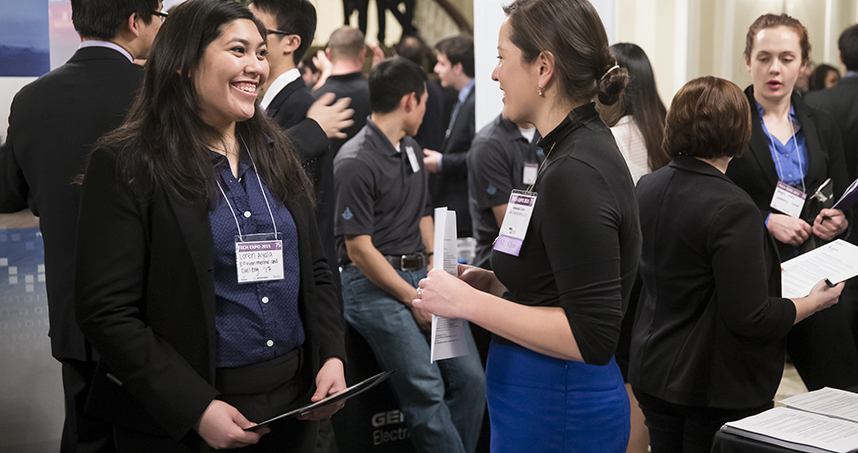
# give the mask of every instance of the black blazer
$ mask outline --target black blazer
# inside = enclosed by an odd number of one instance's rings
[[[804,97],[806,104],[815,108],[831,114],[840,132],[844,149],[844,155],[850,181],[858,178],[858,77],[841,78],[839,83],[832,88],[807,93]]]
[[[444,126],[445,94],[444,89],[436,82],[430,82],[426,84],[428,94],[426,103],[426,107],[422,123],[414,137],[421,147],[440,151],[445,132]]]
[[[444,139],[440,152],[443,156],[441,172],[430,175],[429,185],[433,206],[438,207],[445,206],[456,211],[458,237],[472,237],[472,224],[469,211],[468,200],[467,165],[467,155],[475,134],[475,95],[476,87],[474,87],[460,107],[454,122],[450,127],[450,135]]]
[[[329,141],[323,130],[321,136],[309,137],[296,134],[296,130],[313,127],[321,129],[314,120],[306,118],[306,114],[315,99],[306,86],[302,78],[299,77],[287,85],[273,98],[266,111],[282,129],[287,131],[295,141],[305,170],[313,182],[316,202],[316,216],[318,228],[329,264],[338,262],[334,234],[334,212],[333,153],[329,146]],[[339,287],[341,283],[337,266],[331,265],[334,283]]]
[[[77,317],[84,334],[102,356],[88,402],[88,410],[125,427],[179,439],[188,434],[217,392],[214,381],[216,336],[213,264],[213,241],[207,205],[204,200],[192,197],[188,202],[155,185],[150,196],[140,195],[119,180],[117,164],[123,153],[99,148],[93,154],[83,183],[78,240],[76,301]],[[301,275],[299,294],[299,311],[305,331],[303,380],[311,384],[323,361],[333,357],[346,358],[336,292],[316,228],[312,209],[304,202],[286,203],[297,227]],[[109,371],[122,385],[105,376]]]
[[[0,149],[0,212],[14,212],[28,207],[39,217],[45,248],[46,281],[49,310],[51,346],[54,357],[61,359],[90,360],[91,353],[74,319],[74,256],[80,188],[72,182],[83,169],[83,163],[93,144],[103,135],[121,124],[142,81],[143,68],[132,63],[118,51],[101,46],[78,49],[67,63],[21,89],[14,99],[11,108],[7,141]]]
[[[828,113],[810,107],[803,102],[800,96],[793,94],[791,101],[805,138],[808,151],[808,165],[805,183],[809,196],[828,178],[832,179],[835,197],[839,197],[845,191],[849,183],[840,136],[833,118]],[[753,86],[749,86],[745,92],[751,106],[752,128],[752,135],[749,147],[742,156],[731,161],[726,174],[737,185],[748,193],[760,211],[764,221],[772,211],[771,203],[778,181],[777,171],[771,155],[768,138],[763,131],[760,117],[757,112],[753,91]],[[794,256],[795,247],[778,242],[779,256],[785,260]],[[810,204],[806,202],[805,209]]]
[[[302,78],[298,77],[279,92],[267,107],[266,114],[276,122],[290,137],[296,143],[303,165],[311,170],[316,160],[321,158],[329,151],[329,141],[325,132],[316,121],[305,117],[315,99],[306,87]]]
[[[724,408],[757,407],[769,402],[775,394],[782,373],[786,336],[795,321],[796,311],[791,300],[768,296],[780,293],[780,266],[774,242],[759,219],[757,209],[749,196],[712,165],[680,154],[668,166],[641,178],[637,186],[643,243],[639,272],[643,285],[632,336],[629,381],[634,388],[675,404]]]

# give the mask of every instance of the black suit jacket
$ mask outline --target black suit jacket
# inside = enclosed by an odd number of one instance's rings
[[[803,98],[807,105],[831,114],[840,132],[844,149],[844,155],[850,181],[858,178],[858,77],[848,77],[840,80],[838,84],[831,88],[807,93]]]
[[[306,138],[295,134],[295,129],[314,126],[318,128],[314,120],[306,118],[306,113],[315,100],[300,76],[282,89],[270,103],[266,111],[282,129],[290,133],[296,142],[304,168],[313,182],[316,202],[316,217],[319,231],[329,264],[338,262],[334,235],[334,212],[333,154],[326,136]],[[341,283],[337,266],[330,265],[335,284],[339,287]],[[313,124],[305,125],[308,121]]]
[[[39,217],[45,248],[46,281],[49,309],[51,345],[54,357],[81,360],[91,359],[91,354],[74,319],[74,271],[73,262],[79,201],[79,187],[72,182],[83,169],[83,163],[93,144],[103,135],[121,124],[142,81],[142,67],[134,64],[116,50],[100,47],[78,49],[67,63],[21,89],[14,99],[11,108],[7,141],[0,150],[0,212],[12,212],[28,207]]]
[[[82,189],[77,255],[76,317],[86,337],[100,353],[99,367],[88,402],[87,409],[124,427],[180,439],[189,433],[217,392],[214,381],[216,343],[213,241],[207,203],[197,197],[179,197],[158,186],[135,192],[120,180],[117,164],[123,159],[121,152],[99,148],[92,155]],[[303,380],[311,384],[322,363],[332,357],[345,358],[341,318],[336,292],[316,228],[313,211],[306,202],[286,203],[297,227],[301,277],[298,299],[299,311],[305,331]],[[108,370],[122,385],[107,377]]]
[[[668,166],[641,178],[637,186],[643,244],[639,271],[643,284],[633,331],[630,358],[629,381],[634,388],[675,404],[724,408],[758,407],[772,400],[782,373],[786,335],[795,321],[795,307],[790,300],[768,296],[780,294],[780,266],[774,242],[759,219],[757,208],[747,194],[710,164],[680,154]]]
[[[467,157],[471,144],[475,135],[475,95],[476,87],[474,87],[460,107],[453,124],[449,127],[450,133],[444,140],[440,151],[443,155],[442,166],[442,171],[431,175],[429,182],[432,201],[435,207],[445,206],[456,211],[458,237],[472,237],[472,224],[470,216],[468,202]]]
[[[849,182],[844,159],[842,142],[834,120],[830,114],[810,107],[802,101],[800,96],[793,94],[791,101],[805,138],[808,154],[807,173],[804,180],[809,196],[827,179],[831,178],[833,184],[835,197],[839,197],[848,186]],[[744,90],[751,106],[752,128],[752,136],[748,148],[742,156],[731,161],[728,167],[726,175],[741,188],[746,191],[757,206],[764,221],[772,211],[771,203],[778,181],[777,171],[770,151],[768,138],[763,131],[760,117],[757,113],[753,93],[753,85]],[[795,247],[778,242],[778,249],[781,259],[785,260],[795,256]],[[805,209],[810,205],[806,202]]]
[[[430,82],[426,84],[428,94],[424,116],[418,132],[413,136],[421,147],[440,151],[445,132],[445,122],[444,118],[445,110],[445,100],[446,94],[443,88],[436,82]]]

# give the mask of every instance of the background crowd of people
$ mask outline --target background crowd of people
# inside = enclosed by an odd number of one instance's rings
[[[782,298],[780,263],[836,239],[855,241],[852,212],[831,207],[857,174],[858,94],[858,24],[844,31],[838,43],[846,74],[824,63],[812,71],[806,27],[790,16],[765,14],[750,24],[743,57],[753,82],[746,90],[712,75],[690,80],[664,108],[646,52],[634,43],[610,44],[599,14],[587,0],[516,0],[505,7],[492,77],[504,94],[503,113],[479,131],[475,126],[474,40],[461,34],[429,46],[415,33],[410,2],[385,2],[403,25],[404,35],[389,59],[355,27],[335,29],[324,49],[309,56],[318,14],[309,0],[189,0],[165,12],[159,0],[74,0],[72,21],[83,42],[69,62],[23,88],[12,103],[7,141],[0,149],[0,212],[29,209],[42,220],[53,354],[61,363],[66,405],[64,451],[206,451],[210,450],[336,452],[331,419],[342,403],[257,428],[255,423],[346,389],[346,328],[361,334],[382,369],[397,369],[389,381],[418,452],[472,453],[483,447],[480,432],[489,431],[492,452],[708,452],[721,425],[771,408],[787,354],[809,390],[858,386],[858,333],[854,282],[817,283],[806,297]],[[474,258],[460,261],[457,276],[436,268],[433,213],[437,206],[455,211],[458,238],[476,242]],[[464,319],[467,355],[430,363],[429,333],[433,315]],[[801,199],[795,211],[778,201],[790,196]]]

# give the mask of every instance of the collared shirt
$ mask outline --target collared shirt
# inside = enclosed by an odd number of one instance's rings
[[[803,181],[806,175],[808,167],[808,154],[805,138],[800,124],[795,113],[795,109],[791,105],[789,116],[796,129],[792,137],[783,145],[778,138],[769,133],[763,119],[764,109],[759,102],[756,102],[757,111],[760,116],[763,130],[769,140],[769,145],[779,180],[789,185],[800,189],[806,192]]]
[[[616,141],[617,145],[627,164],[633,180],[636,184],[642,176],[651,172],[648,161],[648,154],[645,141],[636,122],[631,115],[624,115],[618,121],[611,129]]]
[[[298,311],[298,298],[300,283],[300,267],[295,223],[288,209],[268,191],[267,187],[261,186],[247,151],[242,148],[238,166],[238,178],[234,177],[226,157],[213,152],[216,177],[229,202],[228,204],[218,189],[219,202],[209,214],[214,242],[214,271],[216,306],[216,367],[235,367],[269,360],[292,351],[304,343],[304,330]],[[235,238],[239,233],[236,222],[240,225],[242,236],[261,233],[273,233],[272,214],[283,246],[284,279],[242,284],[237,283]],[[271,215],[266,202],[266,197],[271,209]]]
[[[464,103],[467,98],[472,90],[474,89],[475,85],[475,79],[471,79],[468,84],[466,84],[458,94],[458,104]]]
[[[507,204],[512,190],[528,188],[524,180],[525,163],[538,164],[544,160],[544,154],[537,144],[541,137],[531,128],[529,141],[514,123],[499,116],[476,134],[468,154],[468,197],[474,237],[477,241],[474,265],[490,269],[490,258],[493,243],[500,231],[492,207]]]
[[[99,47],[104,47],[112,49],[117,51],[124,55],[130,62],[133,62],[133,56],[127,50],[120,46],[112,42],[107,41],[95,40],[86,40],[82,41],[78,48]]]
[[[260,102],[260,107],[264,112],[280,91],[289,84],[301,76],[300,71],[296,68],[294,68],[278,76],[271,84],[264,94],[262,99]]]
[[[399,144],[400,152],[369,118],[364,128],[341,148],[334,161],[335,201],[335,232],[340,264],[350,263],[345,246],[344,235],[370,235],[375,248],[384,255],[395,255],[410,254],[425,250],[419,224],[421,218],[432,214],[428,191],[427,175],[423,163],[421,148],[412,137],[404,137]],[[408,147],[414,153],[418,171],[414,172],[408,156]]]

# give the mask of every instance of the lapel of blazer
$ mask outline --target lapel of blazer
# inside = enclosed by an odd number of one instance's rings
[[[794,93],[792,96],[792,104],[795,109],[796,115],[805,139],[808,159],[805,180],[809,194],[816,190],[816,184],[823,182],[825,179],[826,167],[824,157],[824,151],[821,145],[820,140],[814,119],[812,118],[813,113],[807,105],[803,102],[799,96]]]
[[[774,187],[779,181],[776,168],[772,157],[768,137],[763,130],[762,125],[762,121],[756,107],[756,102],[753,95],[753,86],[750,86],[746,91],[751,110],[752,124],[752,133],[751,140],[749,144],[749,151],[761,169],[768,181],[767,186]]]
[[[462,129],[466,127],[465,123],[460,119],[463,118],[469,117],[469,111],[473,110],[475,106],[475,96],[476,86],[474,86],[469,93],[456,114],[455,122],[449,126],[450,133],[447,137],[446,133],[441,148],[441,152],[446,154],[448,151],[447,147],[452,143],[454,143],[459,134],[463,134]]]
[[[314,285],[314,280],[312,258],[309,245],[311,238],[309,238],[307,213],[303,206],[293,201],[288,201],[285,205],[292,217],[296,227],[299,257],[299,268],[301,272],[298,300],[302,316],[302,319],[307,319],[303,316],[307,313],[307,305],[310,300],[310,295],[307,290]]]
[[[288,98],[298,89],[302,86],[304,86],[303,79],[299,78],[291,82],[282,88],[268,106],[267,112],[269,117],[274,117],[287,102]]]
[[[214,247],[207,205],[204,199],[195,199],[188,201],[180,199],[174,195],[168,194],[166,196],[175,215],[197,276],[207,327],[211,367],[214,367],[216,338],[215,320],[214,265]]]

